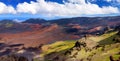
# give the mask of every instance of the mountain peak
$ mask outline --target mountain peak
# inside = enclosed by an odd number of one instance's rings
[[[22,23],[29,23],[38,24],[39,22],[39,24],[47,22],[46,20],[38,18],[31,18],[27,20]]]

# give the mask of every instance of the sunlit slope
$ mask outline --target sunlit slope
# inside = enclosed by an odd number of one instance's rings
[[[104,40],[107,40],[109,37],[111,41],[111,37],[114,38],[117,33],[117,31],[115,32],[111,32],[98,36],[93,36],[87,37],[90,39],[97,42]]]
[[[104,34],[100,36],[90,36],[85,40],[88,41],[93,41],[97,43],[99,44],[97,45],[101,45],[99,47],[91,49],[92,50],[86,50],[86,49],[85,47],[81,47],[83,48],[79,50],[74,47],[76,41],[65,41],[55,42],[55,43],[43,46],[43,51],[41,55],[42,57],[46,58],[45,61],[47,60],[56,61],[55,58],[58,57],[60,58],[56,60],[59,61],[63,61],[61,60],[70,61],[81,61],[79,60],[87,61],[91,60],[92,61],[110,61],[109,57],[112,56],[113,56],[113,57],[116,61],[120,56],[120,43],[116,43],[113,39],[116,37],[118,37],[118,35],[115,35],[119,32],[110,32],[105,34]],[[78,41],[83,40],[84,40],[84,38],[83,38]],[[66,55],[66,51],[68,52]]]
[[[73,47],[76,41],[58,41],[52,44],[45,45],[42,47],[42,51],[43,51],[41,55],[42,56],[46,55],[51,53],[64,51],[69,49]]]

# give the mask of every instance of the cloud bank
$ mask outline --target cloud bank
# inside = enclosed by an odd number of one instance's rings
[[[109,14],[116,13],[120,13],[120,12],[119,8],[111,6],[108,6],[100,7],[96,4],[93,4],[89,2],[87,3],[86,4],[85,0],[68,0],[66,3],[64,0],[64,4],[60,4],[55,2],[47,2],[43,0],[37,0],[37,2],[30,1],[32,2],[28,3],[26,2],[22,3],[19,3],[16,8],[14,8],[11,6],[7,6],[4,4],[0,2],[0,14],[11,13],[9,14],[14,14],[27,13],[35,15],[33,14],[39,14],[41,15],[50,17],[59,16],[63,17],[68,16],[75,16],[88,15],[103,14]],[[109,2],[112,0],[105,0]],[[117,0],[119,1],[120,1],[120,0]]]
[[[16,10],[11,6],[6,6],[4,3],[0,2],[0,14],[10,13],[15,14],[16,12]]]

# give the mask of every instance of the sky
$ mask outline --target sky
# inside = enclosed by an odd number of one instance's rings
[[[120,0],[0,0],[0,20],[5,19],[23,20],[25,20],[31,18],[40,18],[48,20],[55,19],[63,18],[80,17],[88,17],[105,16],[116,16],[120,15]]]

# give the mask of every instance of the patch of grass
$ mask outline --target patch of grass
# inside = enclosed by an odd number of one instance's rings
[[[55,52],[59,52],[67,50],[73,47],[75,43],[75,41],[59,41],[52,44],[46,45],[45,44],[42,48],[43,51],[41,55],[42,56]],[[47,49],[44,49],[45,48]]]
[[[92,40],[98,42],[99,42],[106,39],[111,37],[112,36],[116,35],[118,32],[110,32],[112,33],[107,33],[100,36],[92,36],[88,38]],[[109,40],[111,40],[110,38]]]
[[[116,43],[113,41],[113,37],[114,38],[118,35],[115,35],[119,32],[116,31],[114,32],[112,32],[104,34],[100,36],[93,37],[89,37],[93,40],[96,41],[101,45],[104,45]]]
[[[113,55],[113,58],[116,60],[118,60],[120,56],[120,55]]]
[[[106,50],[102,51],[96,50],[96,54],[97,53],[93,58],[93,61],[110,61],[109,57],[112,56],[114,57],[112,58],[118,59],[119,56],[120,58],[120,55],[115,55],[120,52],[120,48],[119,49],[120,46],[119,44],[119,47],[115,47],[118,46],[116,44],[112,44],[110,48],[110,45],[109,47],[105,47]],[[98,47],[98,49],[99,49],[99,48]]]

